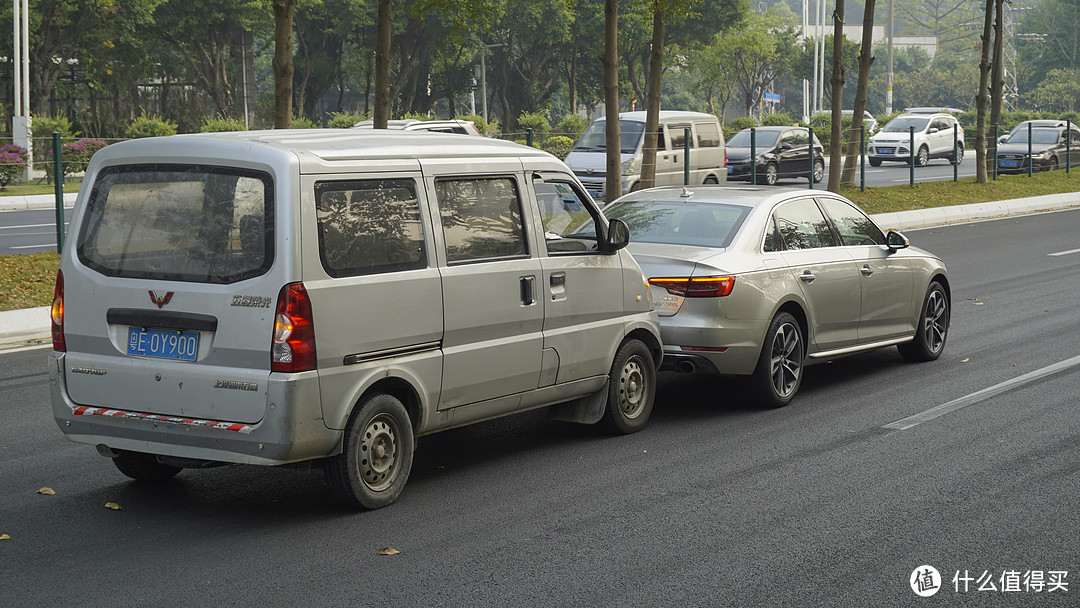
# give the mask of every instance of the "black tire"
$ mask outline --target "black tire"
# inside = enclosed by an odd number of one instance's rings
[[[813,178],[814,183],[819,183],[823,180],[824,176],[824,165],[823,161],[819,162],[815,161],[814,165]]]
[[[910,342],[897,345],[898,350],[902,357],[910,361],[922,362],[936,360],[943,351],[947,337],[950,319],[950,307],[948,298],[944,288],[939,282],[935,281],[930,283],[923,301],[914,339]]]
[[[399,400],[391,395],[377,393],[364,398],[359,404],[346,427],[341,453],[328,459],[325,464],[327,478],[334,495],[346,505],[354,508],[375,509],[387,506],[396,500],[403,490],[411,470],[415,442],[410,418],[405,408]]]
[[[629,192],[636,192],[640,190],[641,188],[641,184],[640,182],[636,182],[631,185]]]
[[[952,155],[951,164],[955,164],[962,163],[964,156],[964,150],[963,146],[958,146],[956,153]]]
[[[183,469],[159,462],[155,455],[137,452],[121,451],[116,458],[112,459],[114,464],[119,471],[130,478],[141,481],[157,482],[169,480],[177,475]]]
[[[651,414],[654,403],[656,386],[656,370],[653,355],[644,343],[636,339],[631,339],[624,342],[617,351],[609,374],[607,407],[604,416],[604,422],[611,431],[618,434],[627,434],[636,432],[644,428]]]
[[[1051,157],[1047,169],[1049,171],[1053,171],[1058,169],[1058,162],[1056,157]]]
[[[760,172],[757,179],[759,184],[774,186],[777,183],[779,178],[777,166],[773,163],[768,163],[761,174]]]
[[[751,378],[751,389],[756,401],[763,407],[776,408],[788,405],[798,391],[803,375],[803,362],[805,355],[805,342],[801,328],[795,318],[789,313],[781,312],[775,316],[768,329],[755,370]]]
[[[717,178],[713,176],[707,176],[704,180],[703,184],[706,185],[715,185],[719,184],[719,182]]]
[[[921,146],[915,156],[915,166],[925,166],[929,161],[929,152],[926,146]]]
[[[872,167],[877,167],[881,166],[882,162],[882,160],[875,158],[869,158],[869,162]]]

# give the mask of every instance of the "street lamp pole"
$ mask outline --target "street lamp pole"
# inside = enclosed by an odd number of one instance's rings
[[[894,33],[893,26],[893,0],[889,0],[888,25],[887,66],[886,83],[887,87],[886,92],[886,114],[891,114],[893,111],[893,40]]]
[[[23,181],[29,181],[32,163],[32,132],[29,108],[29,62],[28,41],[29,37],[28,16],[28,0],[13,0],[14,58],[13,78],[14,84],[12,127],[13,142],[27,149],[28,161],[22,177]]]

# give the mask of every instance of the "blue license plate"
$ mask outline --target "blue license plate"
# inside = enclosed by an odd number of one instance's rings
[[[727,172],[730,174],[732,174],[734,169],[734,167],[730,165],[727,168]]]
[[[1001,167],[1011,168],[1015,168],[1019,166],[1019,161],[1006,161],[1004,160],[999,163]]]
[[[895,150],[894,148],[878,148],[877,151],[880,154],[893,154]]]
[[[133,355],[176,360],[194,361],[198,351],[199,332],[158,329],[151,329],[132,327],[129,330],[127,353]]]

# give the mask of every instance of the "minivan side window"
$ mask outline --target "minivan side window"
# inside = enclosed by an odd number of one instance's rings
[[[587,237],[583,234],[594,235],[598,233],[594,218],[583,201],[583,196],[567,182],[557,181],[542,181],[539,177],[533,179],[533,187],[545,233],[546,246],[549,254],[580,253],[596,249],[595,236]]]
[[[445,241],[447,260],[449,264],[527,256],[521,201],[516,182],[510,178],[449,178],[435,180],[435,189]]]
[[[410,179],[383,179],[375,180],[321,182],[315,185],[316,208],[321,259],[326,273],[335,278],[424,268],[427,264],[420,210],[414,181]]]
[[[721,147],[721,138],[719,129],[717,123],[707,122],[694,123],[698,138],[698,145],[703,148],[712,147]]]
[[[685,129],[689,128],[690,124],[673,124],[667,126],[667,131],[668,129],[672,149],[677,151],[684,149],[686,139],[685,134]],[[693,147],[692,139],[691,141],[691,147]]]

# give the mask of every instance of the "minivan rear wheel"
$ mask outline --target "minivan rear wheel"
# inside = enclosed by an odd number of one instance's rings
[[[164,481],[174,477],[183,469],[159,462],[156,455],[136,452],[120,451],[116,457],[112,459],[114,464],[119,471],[130,478],[141,481]]]
[[[328,482],[335,496],[345,504],[353,508],[376,509],[389,505],[401,494],[410,473],[413,460],[414,438],[411,422],[406,409],[398,399],[388,394],[378,393],[364,398],[358,405],[346,428],[341,453],[328,459],[325,465]]]
[[[608,389],[608,400],[604,418],[606,424],[613,432],[624,434],[634,433],[644,428],[653,408],[656,386],[656,372],[652,353],[644,343],[636,339],[631,339],[624,342],[616,353],[609,376]]]

